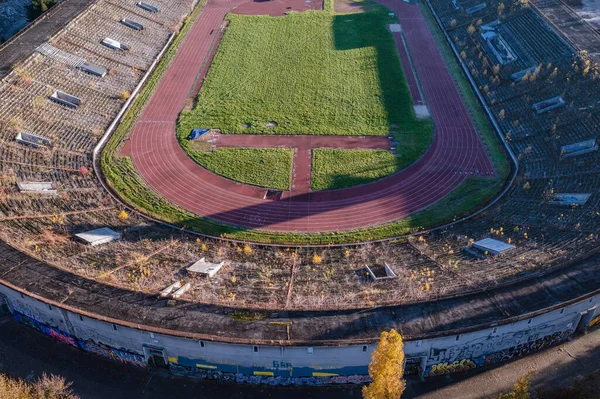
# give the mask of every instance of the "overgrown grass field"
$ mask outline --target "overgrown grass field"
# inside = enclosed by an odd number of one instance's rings
[[[283,17],[229,15],[230,24],[224,36],[192,110],[183,112],[179,121],[179,129],[187,133],[194,127],[218,128],[227,133],[318,134],[323,135],[387,135],[393,125],[401,133],[405,124],[431,130],[431,125],[415,119],[410,94],[406,84],[393,37],[386,27],[392,21],[384,8],[374,5],[374,11],[366,13],[337,15],[321,11],[296,13]]]
[[[411,165],[425,152],[432,138],[431,133],[420,129],[413,130],[407,126],[404,132],[402,141],[398,145],[395,153],[382,150],[313,149],[312,153],[311,170],[311,190],[318,190],[335,189],[349,187],[380,179],[397,172]],[[432,127],[432,122],[425,122]]]
[[[199,164],[215,173],[233,180],[256,186],[284,190],[289,190],[291,186],[291,177],[293,153],[292,149],[277,148],[261,149],[237,148],[221,148],[211,152],[200,150],[189,150],[188,154]]]
[[[311,190],[322,190],[349,187],[380,179],[396,172],[401,168],[401,157],[397,157],[389,151],[381,150],[371,150],[323,149],[314,149],[312,153],[311,178]]]

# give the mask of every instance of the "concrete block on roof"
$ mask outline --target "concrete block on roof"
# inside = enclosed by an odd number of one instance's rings
[[[56,189],[54,187],[52,182],[17,182],[17,185],[21,193],[32,193],[49,195],[53,195],[57,193]]]
[[[572,206],[583,206],[587,202],[591,195],[591,193],[555,193],[553,201],[548,202],[553,205]]]
[[[97,76],[102,77],[106,76],[107,72],[107,69],[103,67],[86,61],[87,62],[85,62],[79,66],[79,69],[84,70],[83,71]]]
[[[181,281],[176,281],[176,282],[170,285],[161,291],[160,296],[160,297],[165,298],[169,296],[175,290],[179,290],[177,289],[181,288]]]
[[[126,45],[123,44],[116,40],[107,37],[102,40],[102,44],[108,47],[116,50],[125,51],[129,49]]]
[[[145,10],[150,12],[155,13],[159,11],[159,8],[153,5],[143,2],[137,2],[136,5],[141,8]]]
[[[473,14],[486,8],[487,6],[488,5],[484,2],[482,3],[481,3],[471,7],[469,7],[465,9],[466,13],[471,14]]]
[[[386,279],[396,278],[397,276],[395,273],[387,263],[384,263],[382,267],[378,265],[372,265],[370,268],[368,265],[364,265],[370,277],[373,281],[378,281]]]
[[[49,146],[51,145],[51,141],[44,137],[27,132],[19,132],[15,138],[16,141],[22,144],[29,145],[34,147]]]
[[[495,239],[489,238],[484,239],[480,240],[473,243],[473,247],[479,250],[487,252],[491,254],[496,255],[509,251],[516,248],[515,245],[509,244]]]
[[[536,103],[532,105],[532,109],[538,114],[540,114],[566,105],[566,103],[562,97],[563,96],[556,96]]]
[[[104,227],[81,233],[75,234],[75,237],[84,242],[92,246],[95,246],[108,243],[117,240],[121,239],[121,234],[107,227]]]
[[[196,273],[207,276],[212,278],[223,266],[226,262],[221,262],[217,264],[206,261],[204,257],[203,257],[192,265],[186,269],[191,273]]]
[[[70,108],[77,108],[81,104],[81,100],[77,97],[71,95],[60,91],[56,89],[50,97],[51,100],[62,105],[64,105]]]
[[[143,30],[144,28],[144,26],[142,24],[129,19],[123,18],[120,22],[124,25],[135,30]]]
[[[172,296],[174,299],[178,299],[179,298],[188,291],[191,287],[191,283],[186,283],[186,284],[173,293]]]
[[[598,146],[595,138],[590,140],[587,140],[568,145],[562,146],[561,149],[561,156],[564,158],[572,157],[592,152],[598,150]]]

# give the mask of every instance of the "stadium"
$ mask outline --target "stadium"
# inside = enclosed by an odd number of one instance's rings
[[[313,385],[367,382],[370,357],[381,332],[395,328],[405,338],[405,374],[427,378],[498,364],[558,344],[600,325],[600,174],[598,97],[600,32],[559,0],[500,1],[496,0],[364,0],[199,0],[64,0],[0,46],[0,303],[14,318],[67,345],[137,367],[164,367],[173,375],[272,385]]]

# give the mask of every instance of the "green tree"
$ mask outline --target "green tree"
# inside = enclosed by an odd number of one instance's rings
[[[529,374],[522,377],[517,381],[513,387],[513,391],[510,392],[499,396],[495,399],[530,399],[529,386],[530,378]]]
[[[363,387],[362,393],[364,399],[399,399],[404,391],[406,382],[402,379],[403,375],[403,365],[404,361],[403,342],[401,335],[394,329],[389,332],[382,332],[380,338],[379,344],[372,354],[371,362],[369,366],[369,374],[373,381],[367,386]]]

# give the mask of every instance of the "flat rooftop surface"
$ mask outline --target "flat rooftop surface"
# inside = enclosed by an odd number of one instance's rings
[[[545,275],[536,274],[526,281],[476,294],[443,300],[398,306],[342,311],[283,311],[270,312],[261,321],[238,321],[232,314],[241,310],[222,306],[195,304],[178,300],[175,306],[167,306],[167,299],[158,299],[158,296],[135,292],[86,279],[33,258],[0,241],[0,283],[22,287],[28,294],[45,298],[57,306],[71,310],[80,309],[83,314],[136,328],[199,339],[245,343],[284,344],[339,345],[343,343],[367,343],[376,342],[381,329],[397,328],[406,339],[416,339],[428,336],[447,335],[481,328],[494,322],[512,321],[516,318],[552,307],[558,307],[590,293],[600,291],[600,255],[594,256],[567,269],[560,269]],[[289,340],[286,324],[277,322],[291,322]]]

